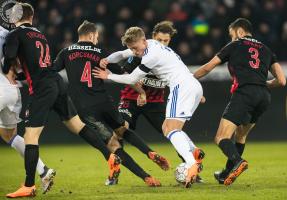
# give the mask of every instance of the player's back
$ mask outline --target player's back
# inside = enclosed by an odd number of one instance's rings
[[[33,86],[37,85],[37,82],[50,75],[54,75],[55,72],[52,67],[50,54],[50,50],[48,42],[44,34],[41,33],[38,29],[27,23],[25,23],[10,32],[7,37],[7,48],[5,48],[5,55],[8,59],[11,55],[11,57],[18,56],[19,59],[27,80],[30,88],[30,94],[33,90]]]
[[[276,62],[276,56],[272,53],[270,49],[261,42],[251,37],[244,37],[227,45],[225,48],[227,53],[222,53],[227,55],[221,58],[223,59],[223,62],[228,61],[228,67],[231,74],[236,82],[239,88],[240,87],[247,84],[260,85],[265,86],[270,68],[273,63]]]
[[[78,42],[62,50],[57,57],[54,64],[56,68],[64,68],[66,69],[70,87],[69,91],[78,110],[80,110],[85,107],[89,107],[102,102],[106,101],[106,91],[103,80],[92,77],[92,69],[98,66],[100,59],[104,57],[102,49],[94,45],[90,42]]]
[[[148,48],[146,49],[143,57],[142,58],[142,64],[151,69],[151,72],[159,78],[168,83],[168,85],[174,85],[182,81],[187,76],[191,76],[191,74],[187,67],[182,61],[180,57],[170,48],[163,45],[159,42],[155,40],[147,40],[148,44]]]

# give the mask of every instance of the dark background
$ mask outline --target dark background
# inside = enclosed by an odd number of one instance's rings
[[[202,83],[204,90],[204,94],[207,100],[205,104],[201,104],[196,111],[192,119],[186,125],[185,129],[194,141],[209,142],[213,142],[213,138],[215,135],[221,115],[229,99],[230,95],[229,91],[230,85],[230,81],[208,81]],[[287,132],[286,109],[285,100],[286,102],[286,87],[271,90],[272,98],[272,103],[268,110],[261,118],[254,130],[250,133],[249,140],[256,141],[272,141],[287,140]],[[52,111],[50,114],[48,123],[43,132],[40,139],[40,143],[76,143],[83,142],[81,138],[74,135],[69,132],[60,121],[58,116]],[[166,141],[162,134],[153,129],[150,124],[147,123],[143,116],[138,121],[137,131],[147,142],[162,142]],[[114,97],[116,104],[119,100],[119,92],[122,85],[109,83],[107,85],[109,93]],[[27,99],[26,89],[24,89],[23,106],[24,108]],[[23,136],[23,123],[22,121],[18,133]],[[5,143],[1,140],[0,145]]]

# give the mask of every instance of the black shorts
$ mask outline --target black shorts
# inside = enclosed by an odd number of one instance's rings
[[[153,127],[160,133],[162,133],[162,125],[165,119],[166,104],[165,103],[157,102],[147,103],[146,105],[142,106],[137,106],[137,101],[135,100],[121,100],[119,104],[118,110],[122,115],[125,120],[129,123],[129,127],[134,130],[136,127],[137,120],[140,115],[142,114]]]
[[[79,110],[79,115],[82,121],[87,125],[97,130],[101,133],[102,138],[106,143],[112,137],[113,133],[114,130],[119,128],[124,125],[125,121],[121,115],[116,108],[112,101],[106,101],[108,102],[98,104],[80,111]]]
[[[271,96],[269,91],[266,87],[257,85],[246,85],[237,89],[235,93],[232,96],[229,103],[227,105],[223,114],[223,118],[228,120],[239,126],[240,125],[245,125],[251,123],[256,123],[261,115],[265,112],[270,104],[271,100]]]
[[[60,117],[62,121],[68,120],[77,115],[77,113],[73,103],[71,99],[68,95],[63,80],[58,74],[54,75],[56,76],[43,79],[37,83],[33,89],[33,94],[29,96],[29,100],[27,106],[25,114],[25,127],[39,127],[44,126],[46,122],[49,115],[50,110],[54,110]]]

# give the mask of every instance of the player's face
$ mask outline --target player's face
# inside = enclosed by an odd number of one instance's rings
[[[93,44],[96,45],[98,42],[98,36],[99,36],[98,32],[94,32],[96,33],[91,33],[90,37]]]
[[[164,46],[168,46],[171,40],[171,38],[170,34],[166,33],[159,32],[154,34],[153,35],[153,39],[154,39],[158,41],[164,45]]]
[[[140,39],[136,42],[129,44],[127,44],[127,47],[132,51],[134,55],[138,57],[142,57],[144,53],[144,51],[147,47],[147,42],[145,38],[142,38]]]

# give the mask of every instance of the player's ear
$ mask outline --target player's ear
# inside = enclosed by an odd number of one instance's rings
[[[240,38],[244,36],[245,34],[245,32],[243,28],[239,27],[236,32],[237,32],[237,34],[239,37]]]

